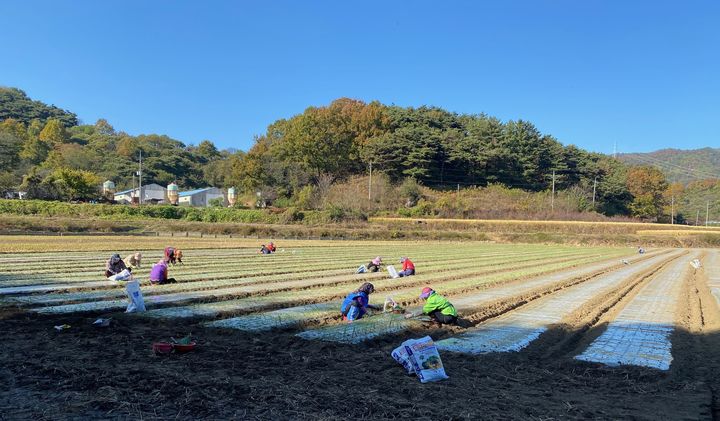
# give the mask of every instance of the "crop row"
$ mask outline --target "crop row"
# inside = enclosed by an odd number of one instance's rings
[[[145,294],[154,293],[168,293],[194,291],[224,287],[238,287],[243,293],[264,292],[285,289],[305,288],[325,284],[336,284],[352,282],[366,281],[388,277],[384,272],[373,274],[357,275],[342,269],[341,273],[330,270],[329,274],[320,272],[310,277],[303,273],[295,273],[280,275],[259,276],[242,279],[226,279],[207,281],[186,282],[172,285],[150,286],[143,289]],[[517,265],[528,262],[546,261],[560,255],[560,253],[539,255],[531,254],[500,258],[487,256],[477,259],[469,259],[434,262],[424,266],[423,270],[439,273],[450,271],[458,274],[471,273],[477,273],[482,269],[499,267],[510,264]],[[124,297],[125,292],[121,290],[109,290],[75,293],[48,294],[37,296],[27,296],[13,297],[7,300],[14,302],[37,304],[48,304],[62,302],[109,299]],[[578,255],[586,255],[577,251],[573,254],[562,254],[562,259]]]

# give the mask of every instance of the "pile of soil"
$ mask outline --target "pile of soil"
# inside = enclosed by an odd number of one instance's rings
[[[210,328],[185,320],[154,320],[115,314],[110,328],[93,328],[94,316],[40,316],[6,308],[0,316],[0,330],[4,335],[0,357],[0,417],[10,419],[67,419],[90,418],[115,419],[357,419],[361,418],[466,419],[711,419],[720,415],[712,390],[718,390],[718,333],[680,332],[673,337],[674,367],[667,373],[636,367],[606,367],[573,360],[574,349],[548,356],[532,351],[475,356],[441,353],[450,380],[427,385],[410,376],[390,357],[391,350],[406,338],[420,334],[414,332],[361,345],[347,345],[301,340],[288,331],[257,334]],[[195,352],[156,357],[151,350],[151,343],[191,333],[200,345]],[[572,335],[572,332],[547,332],[549,338]],[[60,333],[52,327],[66,323],[73,327]],[[442,336],[442,331],[430,331],[433,337]]]

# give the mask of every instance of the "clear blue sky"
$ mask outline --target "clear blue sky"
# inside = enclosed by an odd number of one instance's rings
[[[0,60],[0,85],[19,87],[34,98],[69,109],[87,123],[106,117],[116,128],[132,134],[162,133],[191,144],[208,138],[221,147],[250,148],[255,134],[263,133],[269,123],[343,96],[405,106],[435,105],[461,113],[485,113],[504,119],[527,119],[565,143],[609,154],[616,140],[620,152],[647,151],[668,147],[687,149],[720,145],[720,1],[598,1],[594,0],[464,1],[121,1],[44,1],[6,0],[0,3],[0,26],[3,38]]]

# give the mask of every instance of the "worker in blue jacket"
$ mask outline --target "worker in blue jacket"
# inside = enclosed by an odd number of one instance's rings
[[[350,322],[360,319],[367,313],[367,309],[379,310],[379,307],[374,305],[369,304],[369,295],[374,292],[374,286],[370,283],[364,283],[355,291],[347,295],[341,306],[341,312],[343,316],[343,320]]]

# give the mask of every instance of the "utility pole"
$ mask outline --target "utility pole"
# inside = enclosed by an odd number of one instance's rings
[[[708,226],[709,216],[709,202],[706,202],[706,217],[705,226]]]
[[[370,162],[369,165],[369,174],[368,193],[368,200],[371,200],[372,179],[372,162]]]
[[[675,195],[671,196],[671,225],[674,225],[674,196]]]
[[[698,226],[699,222],[699,208],[697,211],[696,217],[695,226]]]
[[[552,173],[552,189],[551,206],[551,210],[554,214],[554,208],[555,188],[555,170],[553,170]]]
[[[457,187],[457,199],[459,202],[460,196],[460,185],[458,182]]]
[[[594,210],[595,208],[596,193],[597,179],[597,175],[594,179],[593,189],[592,206]]]
[[[142,192],[142,150],[140,150],[139,155],[139,161],[138,182],[138,186],[139,184],[138,192],[139,196],[138,205],[142,204],[143,197]]]

